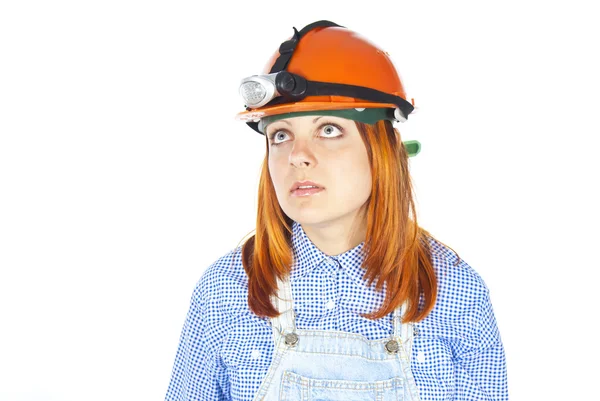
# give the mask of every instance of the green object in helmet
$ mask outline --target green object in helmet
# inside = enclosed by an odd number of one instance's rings
[[[413,157],[417,155],[420,151],[421,149],[421,145],[419,141],[415,140],[410,140],[406,141],[402,141],[407,151],[409,157]]]

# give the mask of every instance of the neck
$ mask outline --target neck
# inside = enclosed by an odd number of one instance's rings
[[[359,215],[352,219],[341,220],[322,222],[315,224],[301,223],[303,229],[310,240],[314,243],[317,248],[327,255],[334,256],[341,254],[355,247],[365,240],[366,236],[366,218]]]

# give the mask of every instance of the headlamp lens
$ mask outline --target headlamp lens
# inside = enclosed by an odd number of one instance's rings
[[[246,106],[251,107],[255,107],[262,102],[266,95],[266,91],[263,85],[257,82],[251,81],[243,83],[240,87],[240,93],[246,103]]]

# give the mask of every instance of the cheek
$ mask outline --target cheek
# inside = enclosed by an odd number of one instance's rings
[[[274,186],[276,191],[280,191],[280,186],[282,185],[281,180],[283,180],[283,175],[284,171],[282,168],[280,160],[279,161],[277,157],[270,154],[268,159],[268,163],[269,173]]]
[[[353,154],[346,158],[340,159],[330,164],[327,169],[331,172],[331,180],[336,186],[340,186],[339,190],[345,193],[352,192],[366,192],[370,193],[372,182],[370,167],[366,155],[363,159],[362,155]]]

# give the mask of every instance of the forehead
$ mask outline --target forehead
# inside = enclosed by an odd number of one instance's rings
[[[272,122],[271,124],[278,123],[283,123],[289,125],[293,125],[301,123],[316,123],[317,121],[326,116],[318,115],[316,116],[312,115],[313,116],[309,115],[305,116],[298,116],[283,118]]]

